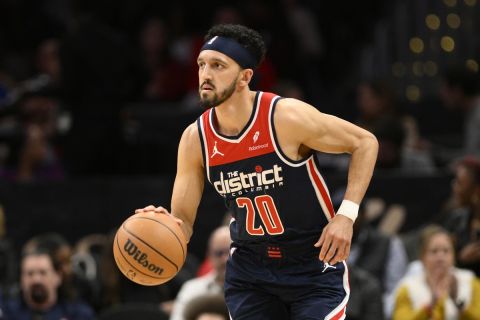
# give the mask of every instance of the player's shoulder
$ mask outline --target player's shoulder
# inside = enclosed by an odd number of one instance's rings
[[[310,110],[318,110],[313,106],[304,101],[298,99],[292,98],[282,98],[278,100],[275,112],[288,113],[299,113],[304,112]]]
[[[301,122],[305,121],[305,119],[310,117],[312,113],[318,112],[318,110],[309,104],[305,102],[298,99],[290,98],[283,98],[278,100],[275,111],[275,120],[281,122],[285,121],[290,122]]]
[[[189,145],[193,145],[198,144],[200,143],[199,130],[197,125],[196,122],[192,123],[186,127],[182,135],[181,142],[181,143]]]

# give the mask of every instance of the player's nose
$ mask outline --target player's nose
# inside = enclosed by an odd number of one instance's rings
[[[212,79],[212,74],[211,69],[207,64],[204,68],[200,69],[199,74],[201,80],[208,80]]]

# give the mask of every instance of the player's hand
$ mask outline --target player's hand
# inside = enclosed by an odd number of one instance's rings
[[[183,225],[183,220],[180,219],[172,215],[168,210],[161,206],[156,207],[152,205],[150,205],[143,208],[135,210],[135,214],[151,212],[157,214],[166,214],[173,218],[179,226],[182,227]]]
[[[327,225],[323,230],[319,240],[313,245],[316,247],[322,247],[318,258],[322,261],[333,265],[339,262],[347,259],[350,252],[350,249],[353,232],[353,221],[348,217],[341,215],[336,215]]]

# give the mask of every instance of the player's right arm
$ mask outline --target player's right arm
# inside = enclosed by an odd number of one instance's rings
[[[204,186],[204,174],[203,161],[199,134],[196,123],[193,123],[184,130],[179,144],[177,164],[177,172],[172,193],[171,206],[171,213],[182,228],[188,243],[193,231],[193,225],[202,195]],[[136,210],[137,213],[145,211],[154,211],[157,213],[162,213],[169,214],[168,210],[163,207],[146,206],[145,208]]]

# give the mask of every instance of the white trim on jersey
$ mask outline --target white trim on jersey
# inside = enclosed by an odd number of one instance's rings
[[[209,167],[209,150],[206,137],[206,133],[204,127],[203,120],[203,116],[201,116],[199,121],[200,125],[201,134],[203,142],[204,150],[204,157],[206,173],[208,181],[211,183]]]
[[[224,141],[231,143],[240,143],[242,140],[249,132],[255,123],[259,112],[260,103],[262,98],[263,92],[259,92],[256,103],[255,109],[255,113],[252,120],[251,120],[249,125],[245,130],[241,136],[235,139],[230,138],[219,135],[215,129],[213,125],[213,108],[209,110],[208,118],[208,122],[211,130],[216,137]]]
[[[346,315],[346,309],[347,303],[349,299],[350,293],[348,269],[347,265],[345,261],[341,261],[344,265],[345,270],[343,276],[343,286],[346,293],[345,297],[344,298],[341,303],[324,318],[325,320],[336,319],[341,320],[345,319]],[[343,315],[339,318],[337,318],[338,314],[343,311]]]
[[[279,98],[281,97],[277,96],[272,99],[269,111],[268,122],[269,129],[270,133],[270,138],[274,147],[275,152],[280,159],[286,164],[292,167],[299,167],[306,164],[307,162],[311,157],[308,158],[298,163],[294,163],[289,160],[285,158],[280,150],[280,146],[277,145],[275,137],[273,131],[273,121],[274,119],[272,118],[273,106]]]
[[[316,183],[312,173],[309,165],[306,165],[307,171],[312,184],[323,212],[328,222],[332,219],[332,218],[328,209],[328,207]],[[329,192],[324,180],[315,164],[314,162],[313,165],[316,174],[320,179],[324,189],[325,189],[329,197],[330,197]],[[309,158],[309,159],[313,157],[313,156]]]

